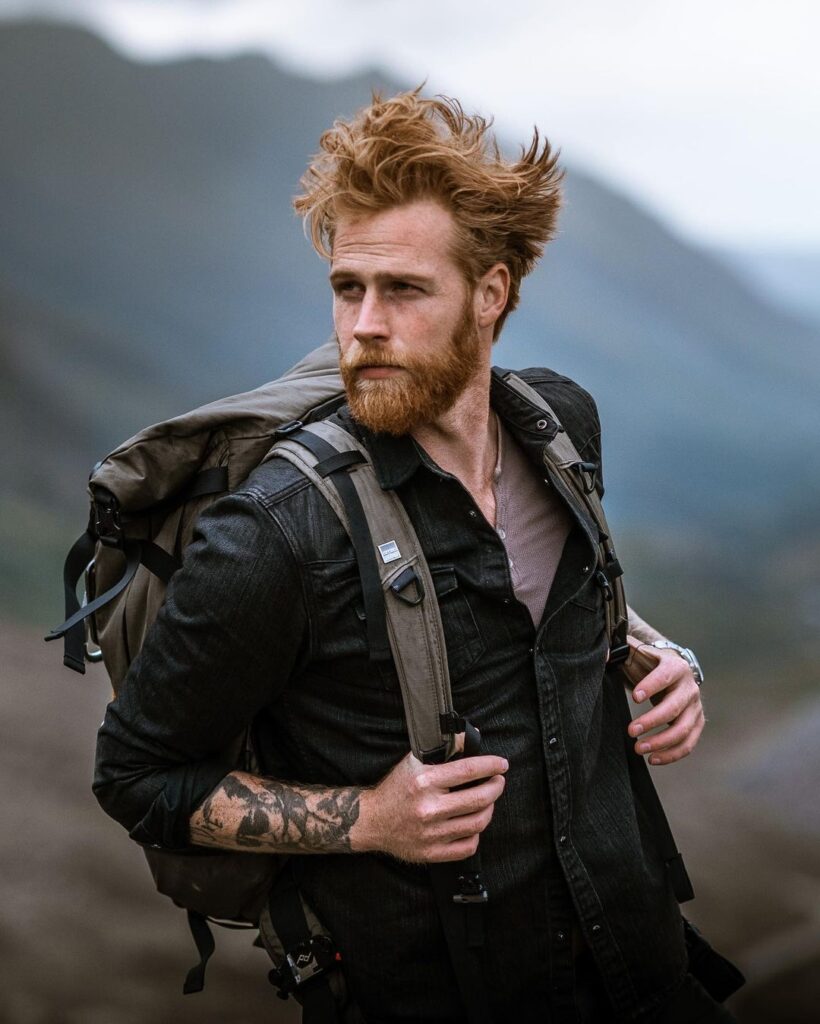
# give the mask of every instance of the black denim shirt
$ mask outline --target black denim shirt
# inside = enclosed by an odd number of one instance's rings
[[[539,628],[514,595],[504,546],[459,480],[440,470],[411,439],[373,435],[355,426],[343,408],[339,417],[366,442],[382,487],[396,489],[414,524],[433,574],[444,625],[455,707],[481,729],[483,750],[508,758],[507,785],[480,845],[488,893],[484,972],[496,1020],[574,1022],[572,929],[580,926],[620,1020],[641,1020],[671,994],[687,970],[679,913],[655,845],[649,817],[632,794],[627,767],[622,687],[607,677],[603,598],[594,578],[594,524],[578,509]],[[254,718],[263,773],[277,778],[334,786],[375,784],[409,749],[396,670],[370,663],[357,564],[348,538],[326,501],[298,470],[278,458],[257,469],[240,489],[206,510],[166,600],[100,730],[94,790],[103,807],[140,842],[178,850],[187,847],[189,816],[231,768],[216,755]],[[350,988],[370,1021],[456,1022],[463,1016],[425,867],[400,863],[384,854],[298,857],[302,889],[341,949]],[[600,461],[600,434],[594,402],[578,385],[546,369],[520,374],[551,403],[585,460]],[[543,446],[556,426],[494,375],[491,403],[541,475]]]

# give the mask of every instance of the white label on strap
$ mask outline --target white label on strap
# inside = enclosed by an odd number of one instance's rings
[[[390,541],[378,546],[378,548],[384,564],[387,564],[400,558],[401,554],[397,544],[395,541]]]

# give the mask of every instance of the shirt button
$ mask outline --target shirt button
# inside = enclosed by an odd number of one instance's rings
[[[548,424],[546,419],[539,419],[536,424],[537,429],[542,430],[546,429]]]
[[[535,654],[534,653],[534,648],[532,647],[531,646],[528,650],[528,654],[531,655]]]
[[[511,601],[510,597],[505,597],[503,600],[503,604],[506,605],[510,605]]]
[[[585,574],[589,571],[590,567],[589,565],[586,565],[582,567],[581,574]]]
[[[600,924],[596,924],[592,926],[591,931],[593,934],[597,934],[601,932],[601,926]]]
[[[567,938],[567,934],[562,931],[558,931],[555,936],[556,942],[560,943],[564,943]]]
[[[554,746],[558,743],[558,740],[556,736],[550,736],[548,742],[549,746],[553,747]]]
[[[559,838],[559,844],[563,845],[566,844],[568,838],[566,834],[562,834]]]
[[[477,513],[475,509],[470,509],[468,512],[469,517],[473,518],[477,518]]]
[[[502,528],[498,528],[497,531],[499,538],[503,540],[506,539],[506,531]]]

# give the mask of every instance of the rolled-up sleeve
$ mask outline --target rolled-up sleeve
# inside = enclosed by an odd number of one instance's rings
[[[109,704],[98,737],[93,791],[104,810],[128,829],[135,841],[170,849],[189,848],[189,817],[232,768],[225,751],[250,723],[256,713],[280,693],[307,646],[308,626],[298,562],[272,510],[251,490],[222,497],[202,514],[182,567],[170,582],[166,599],[115,699]]]

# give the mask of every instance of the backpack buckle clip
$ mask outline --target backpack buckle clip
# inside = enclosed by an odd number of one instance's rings
[[[94,525],[97,536],[101,543],[110,547],[122,547],[122,526],[119,505],[114,495],[101,488],[95,490],[93,501],[94,517]]]
[[[613,599],[613,592],[610,584],[610,580],[607,575],[603,570],[599,569],[595,574],[596,581],[603,593],[604,599],[608,602]]]
[[[341,955],[335,948],[330,937],[326,935],[313,936],[286,952],[284,962],[277,968],[273,968],[268,975],[270,983],[277,987],[280,998],[287,999],[290,994],[299,990],[307,983],[326,972],[341,961]]]
[[[453,903],[462,904],[482,904],[488,902],[488,893],[479,872],[470,872],[458,876],[459,891],[452,896]]]

